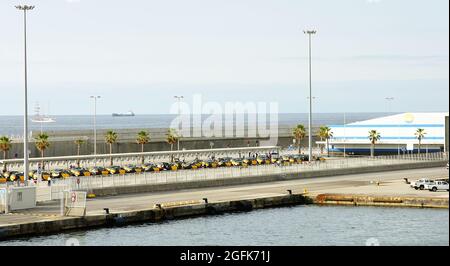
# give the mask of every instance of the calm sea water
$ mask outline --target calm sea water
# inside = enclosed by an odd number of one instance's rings
[[[363,246],[367,243],[383,245],[449,245],[449,210],[394,208],[368,207],[337,207],[299,206],[297,207],[260,210],[247,213],[228,214],[156,223],[152,223],[115,228],[109,228],[39,237],[0,242],[0,245],[65,245],[67,241],[77,240],[82,245],[147,245],[151,246],[180,245],[280,245],[352,245]]]
[[[168,115],[137,115],[133,117],[113,117],[110,115],[97,115],[97,129],[115,129],[138,128],[168,128],[175,117],[176,116],[167,114]],[[77,116],[53,116],[56,122],[42,125],[44,131],[82,130],[90,130],[93,126],[93,117],[88,115],[81,115]],[[23,116],[0,116],[0,135],[21,135],[23,132]],[[344,124],[344,113],[319,113],[313,116],[314,125]],[[308,121],[308,114],[300,113],[298,114],[279,114],[278,121],[280,125],[292,125],[300,123],[307,125]],[[385,116],[388,113],[348,113],[345,120],[347,123]],[[41,123],[29,122],[30,131],[41,131]],[[203,119],[208,118],[205,115]]]

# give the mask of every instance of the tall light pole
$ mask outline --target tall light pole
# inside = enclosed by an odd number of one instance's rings
[[[313,101],[312,92],[312,72],[311,51],[311,43],[312,35],[316,34],[316,30],[305,30],[304,33],[308,35],[309,41],[309,111],[308,132],[309,137],[308,135],[309,144],[308,151],[309,160],[311,163],[312,159],[312,99]]]
[[[399,158],[400,156],[400,127],[398,122],[397,127],[397,151],[398,149],[397,154]],[[387,102],[387,109],[388,113],[391,113],[391,102],[395,100],[395,98],[393,97],[385,97],[385,99]]]
[[[23,5],[14,6],[19,10],[23,11],[24,17],[24,141],[24,185],[27,186],[28,178],[29,167],[29,163],[28,156],[29,158],[28,149],[28,113],[27,78],[27,40],[26,15],[28,10],[33,10],[34,6]]]
[[[178,105],[178,112],[179,122],[179,126],[180,128],[181,118],[181,100],[184,99],[184,96],[174,96],[175,99],[177,99]],[[180,150],[180,136],[181,138],[180,133],[177,139],[177,150]],[[179,132],[181,131],[179,127]]]
[[[97,138],[96,125],[96,121],[97,103],[97,99],[101,98],[101,96],[90,96],[91,99],[94,99],[94,114],[93,118],[94,136],[94,155],[98,154],[97,153]]]
[[[346,112],[344,112],[344,158],[346,158],[346,122],[347,124],[346,119]]]
[[[387,102],[387,110],[389,114],[391,111],[391,102],[396,98],[392,97],[386,97],[385,99]]]

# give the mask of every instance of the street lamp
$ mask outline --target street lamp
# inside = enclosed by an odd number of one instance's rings
[[[24,185],[27,186],[29,168],[29,164],[28,157],[29,157],[28,150],[28,110],[27,87],[27,44],[26,15],[28,10],[33,10],[34,6],[23,5],[14,6],[19,10],[23,11],[24,17]]]
[[[385,100],[387,100],[387,108],[389,110],[387,110],[389,114],[391,111],[391,102],[396,98],[392,97],[386,97]]]
[[[309,137],[308,135],[309,144],[308,151],[309,160],[311,163],[312,159],[312,99],[313,101],[312,92],[312,73],[311,67],[312,69],[311,56],[311,43],[312,35],[316,34],[316,30],[305,30],[304,33],[308,35],[309,41],[309,111],[308,132]]]
[[[181,118],[181,100],[184,99],[184,96],[174,96],[175,100],[176,98],[178,102],[178,112],[179,122],[179,126],[180,128]],[[180,148],[180,132],[179,135],[177,139],[177,149],[179,152]],[[179,127],[179,132],[181,131]]]
[[[346,158],[346,122],[347,124],[346,117],[346,112],[344,112],[344,150],[343,148],[344,152],[344,158]]]
[[[96,119],[97,99],[101,98],[101,96],[90,96],[91,99],[94,99],[94,115],[93,119],[94,129],[94,155],[98,154],[97,153],[97,140],[96,123]]]
[[[399,158],[401,154],[400,151],[400,130],[399,121],[397,124],[397,149],[398,156]],[[393,97],[385,97],[385,99],[387,102],[387,110],[389,114],[391,111],[391,102],[395,100],[395,98]]]

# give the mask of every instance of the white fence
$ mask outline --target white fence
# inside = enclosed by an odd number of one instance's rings
[[[448,160],[448,155],[441,153],[433,153],[435,154],[422,155],[386,156],[357,158],[333,159],[322,161],[308,162],[283,166],[274,165],[276,164],[242,167],[231,167],[211,168],[192,170],[187,170],[137,173],[122,175],[92,176],[88,177],[73,177],[69,179],[61,180],[53,180],[52,198],[56,199],[61,191],[69,189],[84,190],[88,190],[98,188],[115,187],[171,183],[186,182],[202,180],[214,180],[230,178],[249,177],[271,175],[284,175],[312,171],[375,166],[407,164],[408,163],[442,161]]]
[[[0,214],[3,213],[5,213],[7,210],[7,189],[5,188],[0,188]]]
[[[64,195],[64,210],[63,215],[66,216],[85,216],[86,212],[86,197],[87,193],[82,191],[66,191],[62,193],[60,193]]]

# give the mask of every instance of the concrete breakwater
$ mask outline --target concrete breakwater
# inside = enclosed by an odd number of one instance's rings
[[[86,155],[93,154],[93,132],[85,130],[74,131],[53,131],[45,132],[49,135],[50,147],[44,152],[47,157],[77,155],[77,145],[73,142],[78,139],[82,139],[86,142],[80,146],[80,155]],[[166,141],[167,128],[163,128],[157,129],[154,128],[150,129],[121,129],[115,130],[118,135],[118,140],[113,146],[113,153],[129,153],[141,151],[141,146],[135,142],[138,131],[144,130],[148,131],[151,137],[150,143],[145,145],[145,151],[170,151],[170,146]],[[257,141],[260,143],[268,138],[258,136],[249,136],[246,130],[242,136],[238,135],[233,137],[183,137],[180,144],[181,148],[189,150],[204,149],[210,149],[213,142],[213,148],[244,147],[257,147]],[[278,140],[277,145],[285,147],[292,144],[292,127],[280,127],[278,131]],[[107,130],[98,130],[97,135],[97,154],[109,154],[109,145],[104,142],[104,136]],[[11,148],[9,152],[8,158],[13,158],[17,155],[18,159],[23,157],[23,145],[21,140],[14,140]],[[41,157],[40,153],[31,142],[30,151],[32,157]],[[304,141],[302,146],[306,147],[308,141]],[[320,139],[316,136],[314,136],[314,142]],[[318,128],[313,128],[313,132],[317,132]],[[32,136],[30,142],[34,141]]]
[[[332,205],[371,206],[394,207],[438,208],[449,208],[449,198],[435,198],[423,197],[401,196],[392,196],[370,195],[346,194],[320,194],[314,198],[314,203],[321,205]]]
[[[205,188],[214,187],[229,186],[260,183],[273,182],[291,180],[306,178],[312,178],[367,173],[378,173],[388,171],[425,168],[438,167],[444,167],[447,161],[436,161],[434,162],[419,162],[399,164],[358,167],[354,167],[334,169],[306,171],[292,174],[278,175],[266,175],[247,177],[241,177],[221,179],[211,180],[203,180],[182,182],[144,185],[136,185],[117,187],[109,187],[93,189],[88,191],[89,194],[93,194],[97,197],[139,193],[143,193],[180,190],[187,189]]]
[[[270,197],[206,203],[176,206],[174,203],[168,203],[146,209],[94,215],[90,215],[83,217],[54,217],[44,221],[32,222],[6,225],[0,226],[0,240],[16,237],[41,235],[46,234],[58,233],[69,230],[77,230],[91,228],[110,226],[120,226],[133,223],[146,222],[153,222],[206,215],[215,215],[220,213],[250,211],[257,209],[308,204],[312,204],[314,200],[301,194],[290,194],[273,197]],[[171,207],[162,207],[167,205]]]

